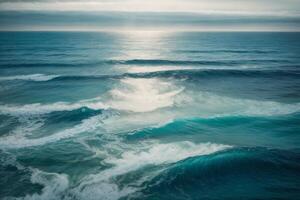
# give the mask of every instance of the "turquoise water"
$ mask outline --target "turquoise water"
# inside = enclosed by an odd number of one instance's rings
[[[224,199],[300,199],[300,33],[237,33],[163,32],[122,32],[118,33],[84,32],[1,32],[0,37],[0,199],[45,199],[49,200],[90,199]]]

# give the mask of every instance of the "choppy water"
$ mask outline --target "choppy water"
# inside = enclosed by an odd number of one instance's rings
[[[300,33],[195,33],[139,32],[109,33],[35,32],[1,32],[0,40],[0,199],[100,199],[294,199],[300,199]]]

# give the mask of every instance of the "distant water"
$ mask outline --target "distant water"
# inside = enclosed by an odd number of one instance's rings
[[[300,199],[300,33],[209,33],[125,32],[121,33],[49,32],[1,32],[0,37],[0,199],[76,200],[135,199],[163,200],[190,199],[288,199]]]

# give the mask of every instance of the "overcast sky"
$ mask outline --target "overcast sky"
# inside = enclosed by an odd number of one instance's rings
[[[162,11],[197,12],[234,12],[241,13],[239,12],[252,13],[260,13],[287,14],[291,14],[298,13],[300,8],[300,0],[59,0],[0,0],[1,3],[0,8],[4,10],[42,10],[85,11],[97,10],[104,11],[155,11],[157,12]]]
[[[244,30],[262,30],[262,28],[269,30],[299,30],[300,8],[300,0],[60,0],[0,0],[0,24],[2,30],[11,29],[47,29],[47,27],[53,29],[61,29],[62,27],[76,29],[104,29],[108,27],[120,26],[124,27],[131,26],[135,28],[139,27],[156,26],[164,28],[168,28],[176,26],[187,27],[196,29],[199,28],[203,29],[211,27],[215,29],[233,28],[238,29],[238,27]]]

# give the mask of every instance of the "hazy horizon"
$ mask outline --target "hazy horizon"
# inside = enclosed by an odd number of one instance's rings
[[[204,199],[219,200],[269,200],[274,199],[281,200],[300,199],[300,0],[94,0],[0,0],[0,178],[0,200],[196,200]]]
[[[36,31],[40,30],[65,31],[113,31],[142,30],[195,31],[300,31],[300,14],[299,10],[300,6],[299,2],[294,0],[282,1],[281,0],[273,1],[267,0],[250,2],[242,0],[235,1],[231,0],[219,1],[221,0],[213,0],[209,2],[190,0],[186,1],[180,0],[169,0],[161,1],[155,0],[150,2],[133,0],[127,0],[123,1],[115,0],[110,1],[104,0],[91,1],[73,0],[60,1],[44,0],[16,0],[10,1],[2,0],[0,3],[0,31]]]

